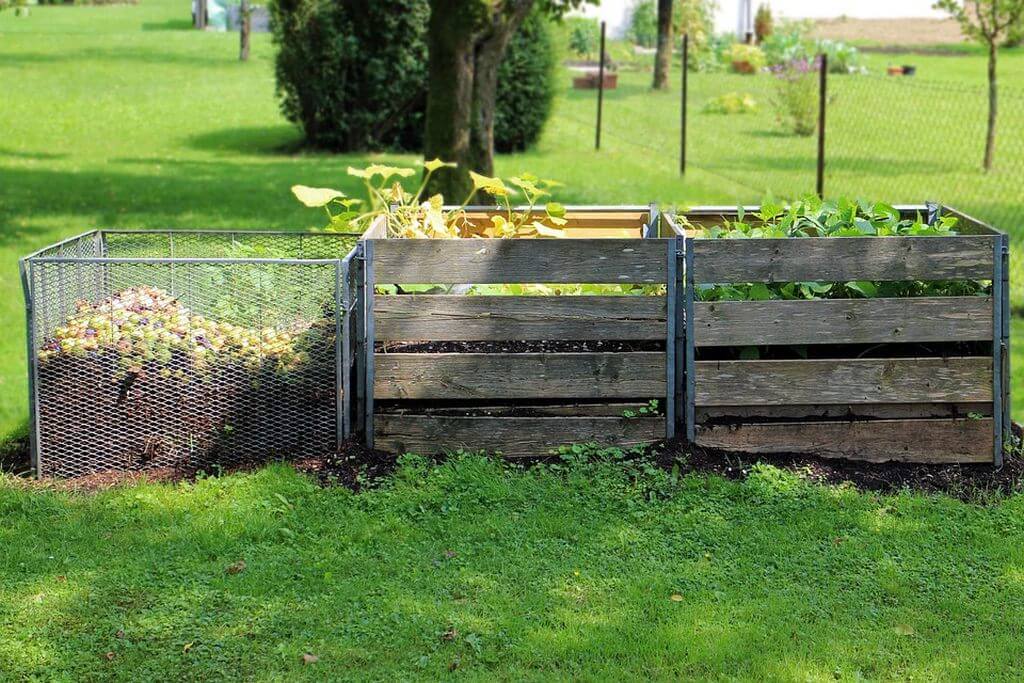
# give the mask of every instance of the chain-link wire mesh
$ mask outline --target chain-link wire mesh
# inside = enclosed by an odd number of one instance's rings
[[[344,313],[342,259],[355,242],[354,236],[275,233],[102,232],[36,254],[27,261],[31,303],[31,336],[37,469],[43,476],[74,476],[108,470],[134,470],[171,467],[189,470],[236,466],[273,459],[321,456],[335,449],[342,430],[340,359],[343,350],[338,335]]]

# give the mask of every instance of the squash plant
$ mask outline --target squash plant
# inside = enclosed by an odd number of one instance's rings
[[[815,196],[809,196],[788,206],[781,205],[768,197],[758,211],[748,214],[740,206],[736,220],[709,227],[695,227],[681,216],[680,221],[693,230],[697,239],[804,238],[878,237],[897,236],[956,236],[957,218],[952,216],[941,216],[933,223],[928,223],[918,214],[912,219],[901,218],[898,210],[888,204],[842,198],[834,202],[826,202]],[[959,280],[955,281],[938,281],[876,282],[872,281],[756,283],[722,285],[710,284],[697,285],[696,297],[702,301],[736,300],[903,297],[918,296],[951,296],[986,295],[990,290],[988,282]]]
[[[306,206],[323,208],[329,218],[325,230],[339,232],[354,231],[363,233],[379,216],[386,216],[389,236],[394,238],[439,239],[486,237],[488,229],[498,238],[564,236],[565,208],[554,201],[544,204],[544,218],[535,219],[538,201],[551,195],[549,189],[557,185],[555,181],[540,179],[528,173],[505,180],[470,172],[473,188],[455,209],[445,209],[445,198],[439,194],[423,197],[431,176],[438,170],[456,164],[435,159],[423,163],[424,171],[422,179],[415,192],[409,192],[401,181],[417,174],[415,169],[374,164],[361,169],[349,167],[348,174],[363,179],[367,200],[349,197],[339,190],[296,185],[291,188],[296,198]],[[480,193],[499,201],[504,210],[492,216],[490,226],[477,224],[469,220],[465,208]],[[513,209],[512,197],[519,193],[525,198],[526,209]]]

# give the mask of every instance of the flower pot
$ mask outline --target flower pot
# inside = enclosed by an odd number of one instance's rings
[[[753,64],[745,60],[732,62],[732,67],[735,72],[743,74],[753,74],[756,70]]]
[[[573,85],[574,89],[597,89],[599,86],[599,77],[598,73],[588,73],[585,75],[573,78]],[[604,74],[603,85],[603,89],[615,89],[617,86],[617,73],[612,72]]]
[[[898,76],[903,74],[903,67],[899,66],[888,66],[887,69],[887,74],[890,76]]]

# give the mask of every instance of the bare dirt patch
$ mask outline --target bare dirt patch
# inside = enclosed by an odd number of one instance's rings
[[[864,42],[881,48],[900,49],[958,43],[964,40],[957,21],[950,19],[920,18],[879,19],[857,19],[841,17],[834,19],[818,20],[812,32],[815,37],[834,40]]]

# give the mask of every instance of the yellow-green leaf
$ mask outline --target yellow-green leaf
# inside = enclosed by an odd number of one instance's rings
[[[538,221],[532,223],[538,234],[545,237],[560,238],[565,237],[565,232],[561,228],[549,227]]]
[[[432,172],[444,167],[454,168],[458,165],[454,162],[447,162],[441,161],[438,157],[429,161],[425,161],[423,165],[427,171]]]
[[[300,185],[293,185],[291,190],[298,200],[305,205],[309,207],[322,207],[329,203],[334,199],[343,198],[346,196],[343,192],[328,188],[317,188]]]

